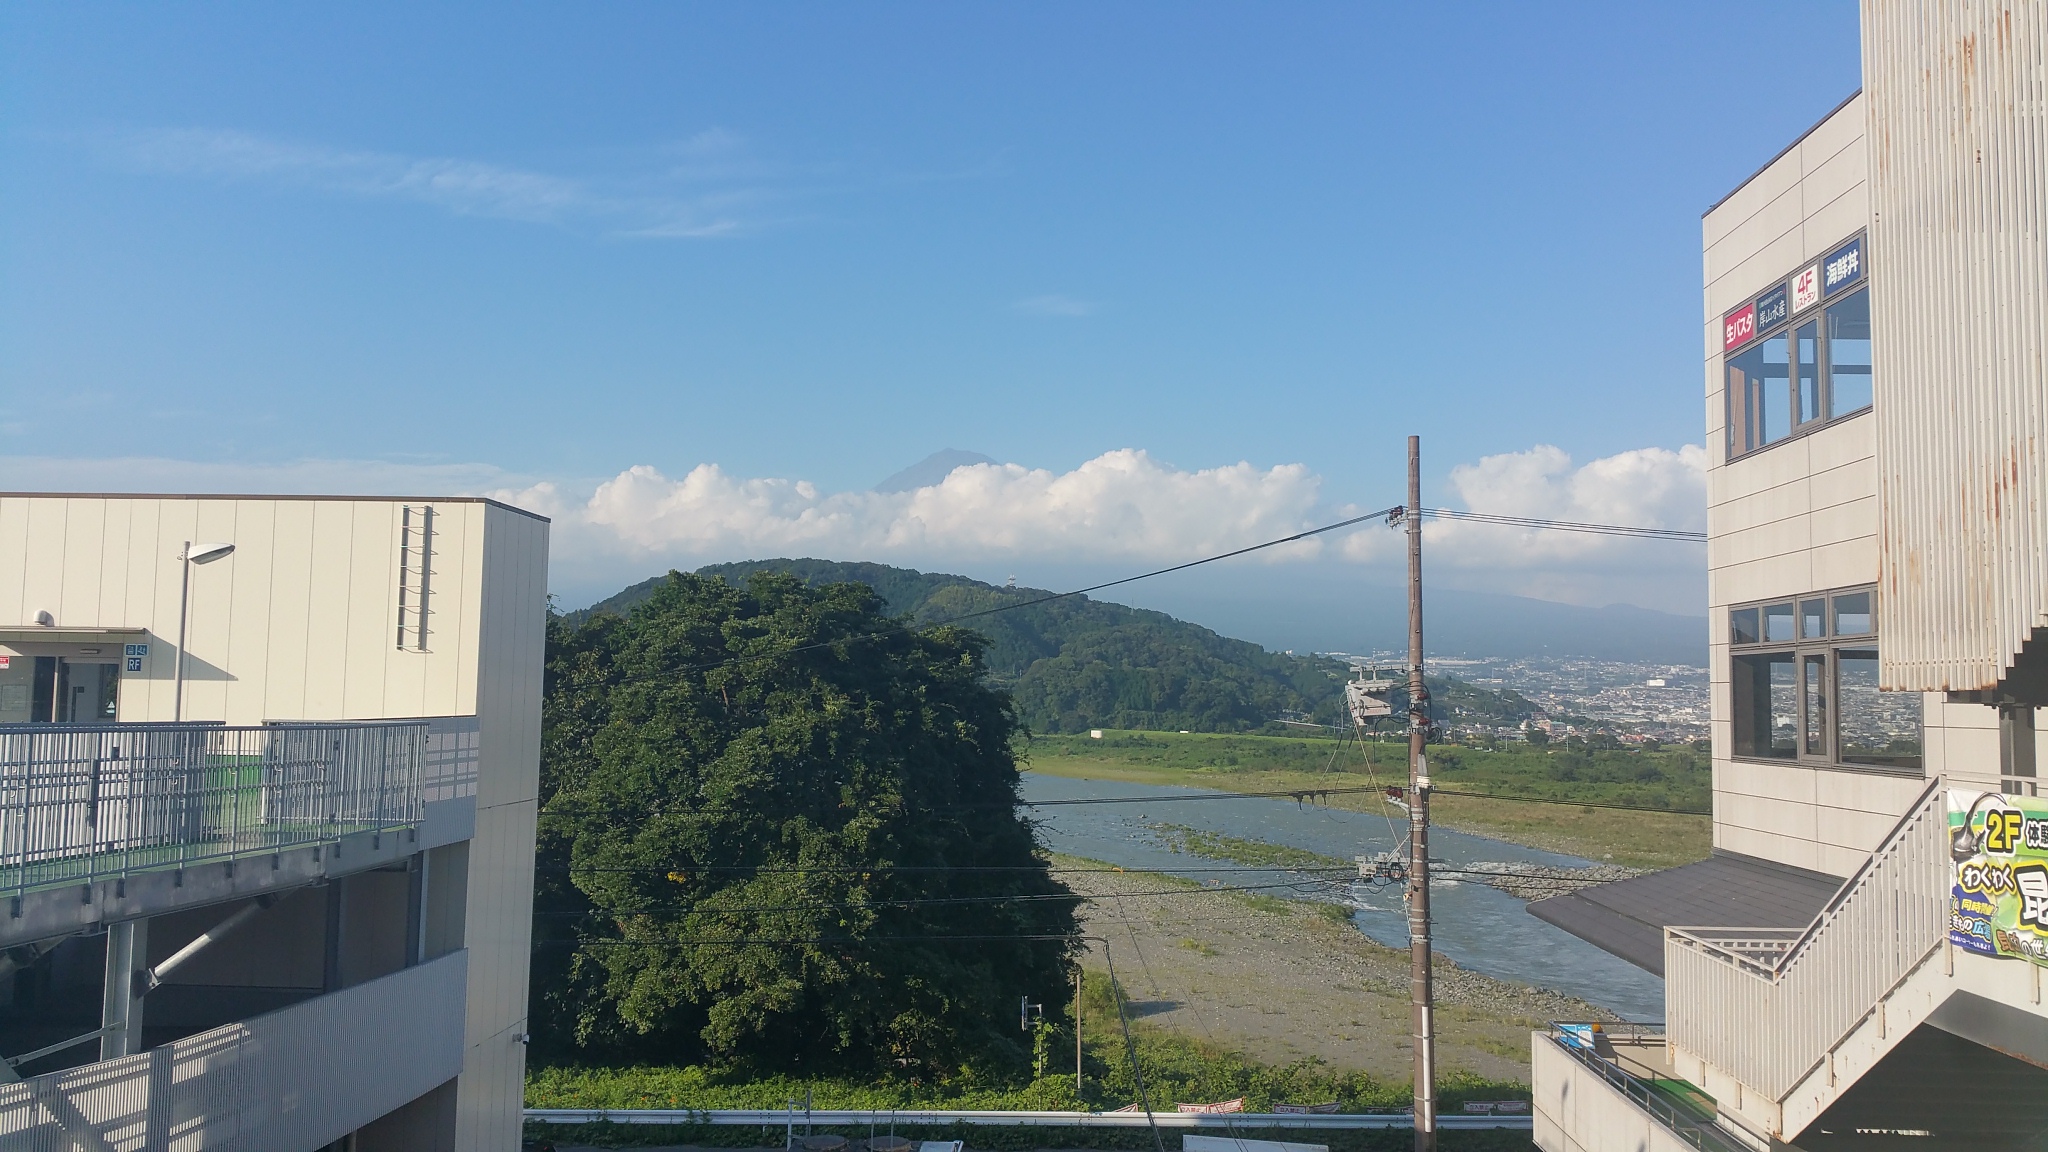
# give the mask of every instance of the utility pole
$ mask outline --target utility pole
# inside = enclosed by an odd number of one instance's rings
[[[1411,944],[1411,986],[1414,1057],[1413,1118],[1415,1152],[1435,1152],[1437,1122],[1434,1083],[1434,1045],[1428,838],[1428,798],[1431,785],[1426,762],[1427,710],[1428,700],[1423,671],[1421,556],[1421,497],[1418,435],[1408,437],[1408,494],[1405,512],[1408,548],[1409,642],[1409,776],[1408,803],[1411,827],[1408,893],[1408,913]]]

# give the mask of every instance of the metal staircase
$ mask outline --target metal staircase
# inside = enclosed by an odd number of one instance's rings
[[[1917,995],[1902,1013],[1894,1003],[1944,947],[1951,881],[1943,781],[1932,781],[1864,864],[1805,930],[1667,928],[1665,949],[1668,1038],[1679,1067],[1749,1124],[1778,1139],[1793,1135],[1938,1005],[1941,995]]]

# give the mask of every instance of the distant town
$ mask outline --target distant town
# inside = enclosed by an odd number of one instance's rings
[[[1533,715],[1510,723],[1487,717],[1452,715],[1445,735],[1466,742],[1529,740],[1531,730],[1543,733],[1536,741],[1607,737],[1623,744],[1678,744],[1708,739],[1709,675],[1706,667],[1571,657],[1539,658],[1431,657],[1427,664],[1433,672],[1489,691],[1520,694],[1537,707]],[[1320,654],[1367,669],[1401,668],[1406,654],[1382,652],[1361,655],[1332,652]]]

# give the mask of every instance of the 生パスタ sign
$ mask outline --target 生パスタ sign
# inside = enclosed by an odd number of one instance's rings
[[[1949,918],[1949,939],[1956,946],[1987,956],[2017,957],[2048,965],[2048,799],[1953,790],[1948,793],[1948,827],[1954,871]]]

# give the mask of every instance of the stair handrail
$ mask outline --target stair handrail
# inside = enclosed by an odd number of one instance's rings
[[[1947,876],[1934,867],[1947,862],[1944,779],[1931,779],[1859,869],[1837,891],[1803,931],[1785,940],[1787,930],[1671,927],[1666,930],[1667,1013],[1676,1043],[1765,1095],[1778,1100],[1812,1073],[1909,976],[1937,950],[1945,936]],[[1875,917],[1875,923],[1857,926],[1861,932],[1877,931],[1882,944],[1874,950],[1859,940],[1853,955],[1820,949],[1830,932],[1847,917]],[[1809,959],[1818,964],[1828,958],[1852,967],[1823,973],[1814,989],[1784,988]],[[1865,909],[1858,898],[1875,891],[1882,878],[1886,899]],[[1738,974],[1734,985],[1711,974],[1717,968]],[[1711,963],[1704,970],[1689,955]]]

